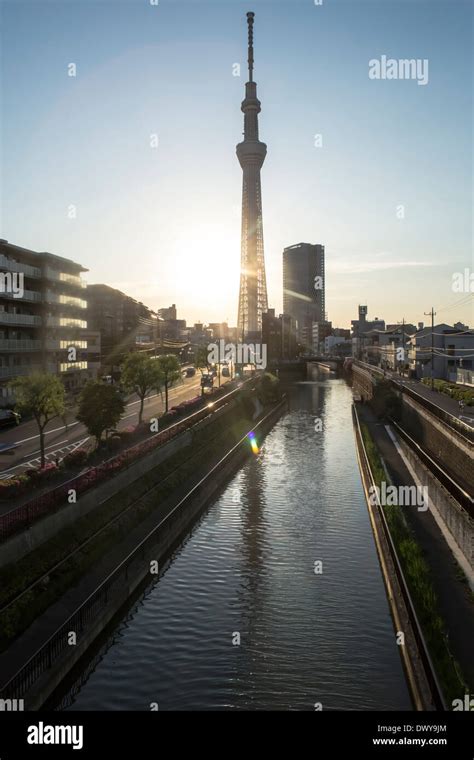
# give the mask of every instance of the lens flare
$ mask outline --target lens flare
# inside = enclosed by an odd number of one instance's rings
[[[247,437],[249,438],[252,450],[254,454],[258,454],[259,452],[259,447],[256,440],[255,434],[252,430],[251,432],[249,432]]]

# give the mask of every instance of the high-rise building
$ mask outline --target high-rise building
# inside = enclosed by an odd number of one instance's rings
[[[71,390],[81,387],[88,377],[87,348],[86,283],[80,275],[87,270],[83,266],[68,259],[46,252],[37,252],[0,240],[0,405],[8,404],[13,397],[8,385],[14,378],[40,371],[59,375],[63,380],[66,388]]]
[[[325,322],[325,255],[324,246],[317,244],[300,243],[283,249],[283,312],[292,316],[296,322],[297,340],[308,347],[312,346],[312,324]]]
[[[245,98],[242,102],[241,109],[244,114],[244,140],[236,146],[237,156],[243,171],[240,286],[238,316],[238,329],[244,338],[257,339],[261,336],[262,322],[262,313],[267,312],[267,296],[264,255],[261,188],[260,171],[266,155],[267,147],[264,143],[259,141],[258,124],[258,114],[262,107],[257,97],[256,84],[253,80],[253,33],[254,13],[247,14],[248,32],[248,60],[249,80],[246,84]]]

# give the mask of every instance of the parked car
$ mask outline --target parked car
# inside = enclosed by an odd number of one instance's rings
[[[186,376],[188,377],[192,377],[196,374],[196,370],[195,367],[187,367],[186,370]]]
[[[21,415],[12,410],[6,409],[4,410],[0,410],[0,427],[6,427],[12,425],[19,425],[21,420]]]

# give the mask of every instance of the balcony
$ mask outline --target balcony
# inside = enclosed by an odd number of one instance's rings
[[[73,371],[88,370],[88,361],[80,361],[78,362],[65,362],[59,364],[59,369],[60,373]]]
[[[47,291],[45,299],[47,302],[70,306],[73,306],[77,308],[86,309],[87,307],[87,303],[85,300],[71,296],[63,294],[58,294]]]
[[[56,339],[51,339],[46,341],[46,350],[50,351],[54,351],[67,350],[72,347],[74,347],[79,350],[87,349],[87,341],[71,338],[70,340]]]
[[[16,261],[12,259],[6,257],[0,254],[0,271],[6,271],[4,270],[21,273],[29,277],[42,278],[42,273],[40,268],[35,267],[22,263]]]
[[[40,340],[20,339],[0,339],[0,352],[5,351],[37,351],[42,349],[42,345]]]
[[[30,375],[36,372],[52,374],[57,374],[57,366],[54,364],[49,364],[45,367],[40,364],[29,364],[27,365],[21,365],[10,367],[0,367],[0,379],[7,379],[19,376],[25,376]]]
[[[58,317],[48,316],[46,319],[46,323],[47,327],[65,327],[74,328],[87,329],[87,322],[83,320],[65,317]]]
[[[8,292],[1,292],[0,295],[1,298],[7,298],[16,301],[21,301],[42,302],[42,293],[35,291],[23,290],[23,294],[21,296]]]
[[[21,314],[17,314],[8,312],[4,312],[0,311],[0,324],[22,325],[37,326],[41,326],[42,322],[41,317],[35,315]]]
[[[67,283],[75,286],[79,288],[86,288],[87,284],[81,277],[51,269],[47,267],[44,271],[44,274],[47,279],[59,282]]]

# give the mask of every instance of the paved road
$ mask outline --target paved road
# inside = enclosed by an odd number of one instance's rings
[[[14,443],[18,445],[14,450],[0,454],[0,478],[20,472],[29,466],[39,466],[39,438],[37,426],[33,419],[13,428],[0,432],[0,443]],[[46,430],[46,454],[48,460],[54,461],[57,457],[61,458],[70,451],[89,442],[89,435],[84,426],[76,421],[73,412],[68,412],[67,428],[61,419],[57,418],[52,420]],[[177,385],[169,391],[169,407],[200,394],[200,372],[191,378],[184,378],[182,383]],[[117,427],[119,430],[138,423],[139,401],[134,394],[129,399],[126,405],[125,413]],[[162,400],[159,394],[154,394],[145,400],[144,411],[144,419],[164,412],[164,395]],[[222,378],[222,384],[229,378]]]
[[[451,398],[446,394],[436,391],[432,391],[431,388],[418,380],[408,379],[399,375],[395,372],[385,371],[385,376],[410,389],[422,396],[443,410],[460,419],[474,427],[474,408],[465,406],[461,412],[458,401]]]

